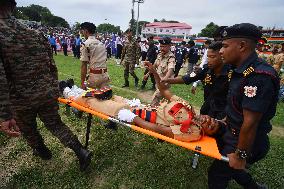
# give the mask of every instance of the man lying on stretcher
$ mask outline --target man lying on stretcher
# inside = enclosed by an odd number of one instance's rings
[[[196,115],[191,105],[184,100],[172,94],[162,82],[161,84],[161,79],[151,63],[145,62],[146,67],[154,76],[158,87],[162,95],[166,100],[160,102],[159,106],[155,108],[134,109],[132,111],[124,109],[120,110],[118,114],[118,120],[129,122],[141,127],[181,141],[187,142],[199,140],[202,135],[202,131],[205,134],[210,135],[216,132],[218,127],[218,122],[214,119],[204,115]]]
[[[134,124],[141,127],[181,141],[187,142],[199,140],[201,137],[203,132],[208,135],[214,133],[217,127],[217,121],[207,116],[196,115],[191,105],[184,100],[174,95],[166,88],[164,84],[160,82],[160,78],[153,66],[146,62],[146,65],[150,72],[152,72],[155,78],[159,90],[166,100],[162,100],[159,106],[155,107],[145,106],[141,105],[138,99],[131,101],[119,96],[112,96],[110,100],[105,100],[89,97],[85,91],[75,86],[71,86],[64,88],[63,93],[64,97],[70,99],[83,106],[104,114],[117,118],[122,121]],[[103,91],[107,91],[107,89],[103,89]]]

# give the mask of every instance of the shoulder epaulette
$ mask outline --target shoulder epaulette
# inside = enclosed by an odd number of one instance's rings
[[[254,72],[254,68],[251,66],[249,67],[243,72],[243,76],[246,77],[252,73]]]

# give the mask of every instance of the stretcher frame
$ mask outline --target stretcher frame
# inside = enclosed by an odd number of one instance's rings
[[[207,136],[203,136],[201,140],[194,142],[185,142],[179,141],[149,130],[133,125],[126,123],[112,117],[85,107],[80,105],[75,102],[68,99],[61,98],[57,98],[59,102],[65,104],[69,107],[73,107],[81,111],[88,113],[86,132],[86,135],[85,148],[88,148],[90,131],[91,126],[92,116],[95,116],[100,118],[104,120],[108,120],[116,123],[130,128],[133,130],[159,139],[173,144],[187,149],[195,152],[192,164],[192,167],[195,168],[197,167],[198,161],[200,154],[223,161],[227,162],[229,161],[228,157],[221,155],[218,149],[216,141],[214,138]]]

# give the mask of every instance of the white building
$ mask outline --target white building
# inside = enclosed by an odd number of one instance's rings
[[[189,25],[185,23],[176,23],[158,22],[154,22],[152,23],[146,24],[142,29],[142,35],[148,36],[151,35],[162,37],[167,36],[173,38],[171,37],[178,38],[182,38],[186,39],[186,38],[190,37],[191,33],[192,26]]]

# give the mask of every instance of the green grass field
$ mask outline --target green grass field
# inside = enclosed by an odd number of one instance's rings
[[[53,159],[49,161],[43,161],[40,159],[32,156],[32,152],[30,148],[22,138],[10,139],[0,133],[0,188],[96,188],[103,189],[116,188],[120,189],[137,188],[152,188],[171,189],[182,188],[203,189],[207,188],[207,170],[213,159],[204,156],[200,156],[198,168],[195,170],[191,168],[191,162],[193,155],[190,151],[165,142],[161,143],[154,138],[135,132],[122,126],[118,128],[118,131],[107,130],[102,126],[103,122],[100,119],[94,118],[91,132],[89,148],[94,154],[90,168],[86,172],[81,173],[78,168],[78,162],[74,154],[71,150],[64,148],[62,144],[45,129],[42,123],[38,121],[39,129],[43,136],[46,143],[53,153]],[[284,188],[284,113],[284,103],[278,103],[277,114],[273,120],[274,130],[270,135],[271,143],[271,148],[267,157],[253,166],[250,171],[258,182],[267,184],[271,189]],[[144,94],[136,89],[133,82],[130,78],[130,90],[126,90],[119,88],[123,83],[123,70],[121,66],[117,66],[112,59],[107,66],[110,74],[115,93],[128,98],[140,97]],[[59,55],[54,57],[58,67],[59,79],[74,78],[77,85],[80,80],[80,64],[78,60],[71,57],[66,57]],[[63,105],[61,105],[60,112],[62,119],[79,138],[80,141],[84,142],[86,122],[86,114],[80,120],[73,115],[67,116]],[[172,87],[172,91],[179,96],[189,101],[195,106],[201,106],[203,97],[202,89],[200,86],[196,95],[191,95],[190,91],[190,87],[183,85],[177,85]],[[231,182],[229,188],[234,189],[241,188],[233,182]],[[136,70],[141,79],[143,74],[143,69],[140,68]],[[146,87],[151,88],[150,84]]]

